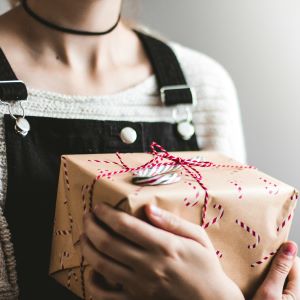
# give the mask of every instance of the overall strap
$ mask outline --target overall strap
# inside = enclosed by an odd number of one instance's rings
[[[27,93],[27,89],[24,83],[17,78],[10,65],[4,53],[0,47],[0,100],[5,102],[9,102],[21,100],[26,100],[28,95]]]
[[[162,41],[146,34],[136,31],[137,34],[142,42],[148,56],[150,60],[155,73],[160,91],[162,103],[168,106],[183,104],[195,105],[196,99],[195,91],[192,87],[188,86],[180,64],[174,52],[169,45]]]
[[[137,34],[141,40],[148,56],[150,60],[155,73],[160,91],[162,102],[167,106],[182,104],[195,104],[196,100],[195,92],[192,87],[188,86],[180,64],[174,52],[169,45],[158,39],[140,32],[136,31]],[[22,81],[18,80],[1,48],[0,49],[0,100],[3,101],[8,102],[20,100],[26,100],[28,95],[26,86]]]

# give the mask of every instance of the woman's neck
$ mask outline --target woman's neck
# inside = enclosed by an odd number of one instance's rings
[[[104,31],[113,26],[118,18],[121,8],[122,0],[27,0],[28,4],[37,14],[51,22],[58,24],[65,27],[89,31]]]
[[[65,33],[52,29],[44,25],[39,23],[24,12],[24,17],[28,25],[28,35],[31,40],[33,50],[36,46],[38,52],[51,51],[65,64],[72,65],[75,61],[78,65],[78,57],[84,58],[91,62],[99,61],[102,55],[107,60],[115,45],[119,43],[122,36],[127,29],[121,22],[111,33],[101,36],[84,36]],[[120,13],[122,0],[31,0],[27,0],[27,4],[36,14],[50,22],[54,23],[60,26],[73,29],[87,31],[105,31],[113,26],[116,22]]]
[[[18,77],[26,82],[30,86],[40,89],[56,91],[65,94],[77,94],[92,95],[111,94],[123,90],[144,80],[153,73],[152,67],[140,41],[136,34],[128,27],[121,22],[110,34],[98,36],[84,36],[64,33],[50,28],[40,23],[27,14],[22,5],[0,16],[0,44],[9,58]],[[76,29],[98,31],[107,30],[118,18],[121,0],[27,0],[30,7],[35,13],[48,20],[64,27],[71,27]]]

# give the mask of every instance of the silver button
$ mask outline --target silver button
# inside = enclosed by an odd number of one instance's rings
[[[137,134],[135,130],[133,128],[129,127],[126,127],[121,130],[120,135],[121,140],[126,144],[131,144],[135,142],[137,138]]]
[[[30,130],[30,125],[28,121],[23,117],[19,117],[16,119],[15,128],[16,132],[23,136],[26,136]]]
[[[194,127],[190,121],[182,121],[177,124],[177,130],[183,140],[188,140],[193,136],[195,132],[195,128]]]

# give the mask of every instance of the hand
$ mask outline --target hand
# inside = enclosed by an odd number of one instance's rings
[[[203,299],[207,300],[214,299],[245,299],[237,286],[227,277],[223,271],[211,242],[204,230],[198,225],[193,224],[165,211],[152,206],[146,206],[145,211],[149,219],[156,227],[120,211],[114,209],[104,204],[98,204],[93,213],[84,217],[84,233],[81,238],[82,251],[85,258],[95,271],[112,282],[121,284],[124,288],[120,291],[109,291],[102,288],[91,277],[86,286],[92,295],[94,300],[122,300],[185,299],[196,300]]]
[[[300,299],[300,261],[299,257],[296,257],[297,253],[297,245],[292,242],[285,242],[281,247],[278,253],[274,258],[269,272],[265,280],[261,286],[258,290],[253,300],[296,300]]]

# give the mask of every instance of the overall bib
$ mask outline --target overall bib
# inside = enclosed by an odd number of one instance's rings
[[[176,123],[150,122],[103,121],[80,119],[63,119],[31,116],[26,118],[31,125],[31,129],[25,137],[18,133],[23,130],[16,125],[16,120],[8,114],[4,116],[5,134],[7,153],[8,185],[5,209],[5,214],[11,231],[17,265],[18,281],[21,300],[78,300],[79,298],[71,293],[67,288],[60,285],[48,275],[49,263],[60,159],[61,154],[80,154],[126,152],[148,152],[151,141],[155,141],[170,151],[187,151],[198,150],[195,133],[190,139],[184,139],[179,135]],[[150,36],[137,32],[150,59],[161,91],[164,105],[192,104],[194,99],[191,90],[187,85],[182,71],[175,55],[168,45]],[[0,99],[7,102],[27,99],[27,92],[25,85],[18,81],[2,51],[0,49]],[[131,144],[124,143],[120,137],[120,131],[125,127],[130,127],[136,131],[137,139]]]

